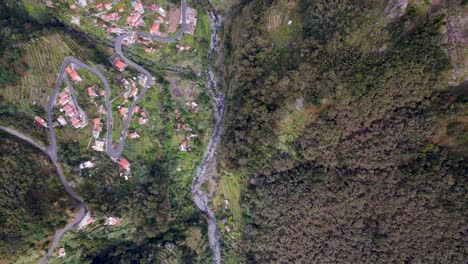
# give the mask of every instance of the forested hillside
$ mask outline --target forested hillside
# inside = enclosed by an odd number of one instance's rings
[[[62,186],[53,166],[47,156],[41,154],[35,149],[25,143],[18,143],[16,139],[9,136],[3,132],[0,132],[0,163],[2,167],[0,172],[0,255],[5,263],[12,263],[15,256],[20,254],[31,255],[36,255],[43,245],[48,237],[67,223],[69,214],[76,205],[67,194]]]
[[[464,83],[466,43],[464,24],[460,22],[467,10],[466,1],[273,1],[254,0],[238,9],[225,33],[228,106],[220,162],[222,170],[245,177],[241,201],[244,213],[242,242],[239,249],[249,263],[463,263],[465,256],[467,153],[468,139],[466,118],[468,85]]]

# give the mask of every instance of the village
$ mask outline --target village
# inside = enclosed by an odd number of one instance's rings
[[[141,130],[148,130],[149,126],[155,127],[150,117],[153,113],[148,113],[145,107],[139,104],[135,104],[131,112],[132,103],[140,96],[144,87],[151,85],[150,89],[157,89],[153,83],[148,83],[148,77],[144,74],[127,71],[128,66],[120,55],[116,53],[109,57],[109,62],[120,77],[111,81],[113,83],[110,94],[100,82],[89,79],[89,75],[79,65],[72,63],[66,66],[65,71],[64,83],[57,92],[53,106],[52,124],[55,129],[70,129],[76,131],[91,130],[88,147],[90,151],[107,153],[109,145],[115,148],[115,141],[128,141],[140,140]],[[150,12],[154,18],[146,33],[158,36],[165,37],[177,31],[181,22],[181,8],[171,8],[170,12],[157,5],[144,6],[140,0],[131,2],[132,9],[127,11],[124,7],[116,8],[120,1],[98,3],[84,0],[68,1],[60,0],[61,4],[66,2],[71,10],[81,8],[91,11],[100,12],[92,15],[96,26],[105,29],[106,34],[115,36],[137,30],[142,33]],[[183,153],[191,151],[192,142],[199,137],[195,130],[185,123],[180,110],[176,108],[173,112],[175,117],[173,129],[174,133],[178,135],[178,150]],[[148,38],[132,35],[121,40],[123,45],[130,46],[136,43],[143,45],[147,53],[155,53],[154,41]],[[132,163],[126,158],[122,156],[112,160],[119,165],[119,176],[127,181],[132,179]],[[197,24],[197,11],[187,6],[187,27],[185,33],[193,35]],[[81,177],[85,177],[98,166],[95,158],[91,158],[79,164],[78,170]],[[94,219],[89,212],[75,229],[82,230],[94,223]],[[117,226],[122,222],[117,216],[106,216],[104,226]],[[114,126],[115,121],[123,123],[127,118],[131,119],[128,134]],[[192,112],[197,112],[199,107],[197,102],[189,100],[185,102],[185,107]],[[43,117],[35,116],[34,121],[39,127],[48,128],[48,123]],[[189,45],[176,44],[178,52],[192,49]],[[58,248],[57,258],[66,257],[65,248]],[[110,114],[114,118],[113,124],[108,128],[106,123]],[[71,22],[80,26],[80,17],[73,17]],[[85,109],[82,104],[95,105],[95,110]],[[57,4],[53,1],[46,1],[47,6],[55,8]],[[111,109],[107,109],[106,102],[110,102]]]
[[[163,6],[156,4],[151,1],[133,0],[117,0],[108,2],[100,0],[77,0],[73,1],[63,0],[46,0],[45,3],[47,7],[54,9],[60,7],[68,9],[71,12],[70,23],[76,26],[85,28],[89,27],[89,30],[100,36],[110,39],[116,36],[130,32],[136,31],[162,37],[167,37],[176,33],[182,23],[181,8],[177,5],[170,5],[166,4]],[[186,18],[186,34],[194,35],[197,24],[198,14],[194,8],[187,7]],[[144,51],[149,54],[155,53],[158,47],[151,40],[142,38],[143,39],[127,38],[122,44],[130,46],[137,42],[144,46]],[[179,52],[190,50],[192,46],[179,44],[176,47]]]

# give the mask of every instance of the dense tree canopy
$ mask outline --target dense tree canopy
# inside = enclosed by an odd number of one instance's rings
[[[240,9],[227,33],[227,49],[228,107],[221,162],[225,169],[251,175],[248,186],[243,196],[247,225],[245,229],[243,250],[249,262],[302,263],[329,262],[333,263],[392,262],[463,262],[463,233],[466,229],[464,196],[466,192],[466,123],[462,117],[466,108],[466,83],[455,87],[448,87],[451,66],[443,41],[443,31],[446,14],[444,8],[432,9],[410,4],[403,15],[396,19],[387,18],[384,1],[324,1],[301,1],[281,6],[282,1],[253,1]],[[291,29],[273,23],[279,9],[292,19]]]

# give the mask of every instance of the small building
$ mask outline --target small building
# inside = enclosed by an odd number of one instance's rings
[[[146,47],[145,50],[145,52],[150,53],[152,53],[156,50],[152,47]]]
[[[72,18],[70,22],[73,24],[78,25],[76,26],[80,26],[80,16],[72,16]]]
[[[71,120],[72,124],[75,128],[80,128],[82,127],[82,123],[80,119],[78,117],[74,116]]]
[[[68,104],[63,107],[63,108],[67,116],[72,117],[75,115],[75,110],[73,106],[69,104]]]
[[[123,117],[125,117],[128,111],[128,108],[124,107],[120,107],[118,111],[119,111],[119,114]]]
[[[97,3],[99,4],[96,4],[95,8],[100,11],[101,11],[104,5],[101,3]]]
[[[105,225],[113,226],[120,225],[120,219],[117,217],[109,217],[107,218],[106,219],[106,220],[104,224]]]
[[[63,115],[60,115],[57,119],[58,123],[62,126],[66,125],[67,124],[66,120]]]
[[[100,118],[94,118],[93,121],[93,131],[92,133],[94,138],[98,138],[101,131],[102,131],[101,122]]]
[[[139,134],[137,134],[136,130],[135,132],[131,132],[129,135],[129,136],[131,139],[135,139],[140,137]]]
[[[118,58],[114,60],[114,66],[120,71],[126,70],[124,69],[128,66],[119,58]]]
[[[64,95],[63,97],[59,97],[59,104],[63,106],[64,105],[66,105],[70,100],[70,96],[69,98],[68,94]]]
[[[91,86],[87,88],[87,90],[88,96],[93,98],[98,96],[96,92],[93,87],[94,86]]]
[[[139,117],[138,119],[138,123],[139,125],[143,125],[147,123],[148,119],[147,118]]]
[[[48,0],[44,3],[46,3],[46,6],[52,8],[56,8],[55,4],[53,4],[55,3],[49,0]]]
[[[136,27],[138,28],[144,25],[144,21],[141,18],[141,17],[140,13],[136,12],[133,12],[133,13],[126,17],[126,21],[128,25],[132,27]]]
[[[229,200],[225,199],[224,201],[225,205],[224,209],[227,210],[229,210],[231,207]]]
[[[79,167],[80,170],[87,168],[91,168],[95,167],[95,163],[94,163],[90,161],[86,161],[86,162],[80,164]]]
[[[93,150],[100,152],[103,152],[104,150],[105,141],[97,140],[96,140],[94,145],[92,146]]]
[[[62,247],[58,250],[57,254],[57,258],[62,258],[66,256],[66,253],[64,247]]]
[[[71,7],[69,8],[73,10],[77,8],[77,5],[74,3],[72,3],[68,6]]]
[[[140,109],[141,108],[137,105],[136,104],[133,110],[133,113],[138,113],[138,112]]]
[[[34,120],[41,126],[44,127],[48,127],[48,126],[45,120],[42,118],[38,116],[35,116]]]
[[[131,164],[130,164],[128,160],[122,157],[119,160],[119,164],[124,170],[129,171],[130,171]]]
[[[112,8],[112,7],[111,3],[105,3],[104,6],[106,9],[107,10],[113,9]]]
[[[119,8],[118,12],[121,13],[125,12],[125,9],[123,8]]]
[[[82,78],[78,75],[77,71],[73,69],[69,66],[67,66],[66,71],[69,75],[73,81],[77,82],[81,82],[82,80]]]
[[[140,14],[143,14],[144,13],[144,9],[142,4],[140,0],[132,0],[131,3],[131,4],[135,11],[136,11]]]
[[[87,0],[77,0],[78,4],[83,7],[87,6]]]
[[[136,96],[138,93],[138,89],[139,88],[135,87],[131,90],[130,94],[135,98],[136,98]]]
[[[102,15],[101,18],[106,21],[108,22],[113,21],[117,21],[121,19],[121,18],[120,14],[113,12],[115,13],[110,13]]]
[[[158,21],[154,21],[154,22],[151,27],[150,30],[150,34],[155,35],[160,33],[159,31],[160,23]]]
[[[185,152],[186,152],[188,148],[188,144],[187,141],[183,140],[185,141],[182,141],[182,142],[179,147],[180,147],[180,151]]]
[[[101,115],[105,114],[105,110],[102,104],[98,106],[98,114]]]
[[[157,10],[155,11],[157,12],[164,17],[166,16],[166,12],[163,8],[159,6]]]

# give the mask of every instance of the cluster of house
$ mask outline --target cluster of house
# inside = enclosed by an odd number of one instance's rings
[[[65,115],[70,121],[74,128],[81,128],[86,126],[86,121],[83,115],[79,110],[75,102],[71,97],[70,93],[70,89],[71,88],[67,87],[58,94],[58,103],[60,112],[65,113]],[[66,119],[61,114],[57,120],[61,125],[66,125]]]
[[[160,31],[159,32],[160,24],[164,22],[164,17],[160,16],[157,16],[159,17],[155,20],[150,28],[150,34],[155,35],[162,35]]]
[[[183,131],[186,133],[184,140],[179,144],[179,150],[183,152],[186,152],[191,150],[191,148],[189,144],[190,140],[195,139],[193,138],[198,138],[198,135],[193,133],[193,129],[191,128],[186,124],[184,124],[182,119],[181,114],[179,109],[174,109],[174,113],[176,116],[177,123],[174,127],[174,132]]]
[[[185,46],[180,44],[176,44],[176,49],[177,47],[178,53],[179,53],[185,50],[188,51],[192,48],[191,47],[190,45],[185,45]]]
[[[87,93],[89,97],[94,98],[98,97],[99,96],[105,97],[105,91],[104,89],[97,92],[97,89],[98,85],[96,84],[90,85],[92,86],[87,87]]]

